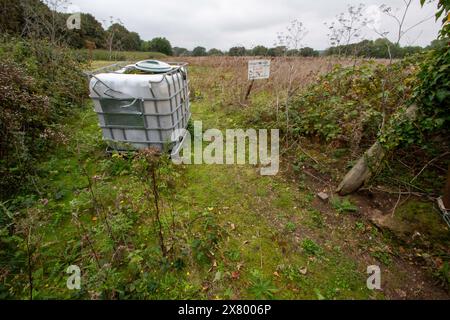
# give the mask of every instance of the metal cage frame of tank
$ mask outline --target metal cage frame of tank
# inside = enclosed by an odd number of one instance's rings
[[[121,92],[113,89],[96,77],[97,72],[88,75],[90,79],[94,77],[97,81],[91,89],[99,96],[97,97],[90,95],[90,99],[98,101],[102,111],[95,110],[99,118],[99,125],[103,132],[103,136],[113,150],[118,151],[128,151],[141,148],[135,145],[139,145],[143,147],[155,147],[161,151],[170,151],[172,156],[178,154],[188,132],[185,130],[183,136],[178,136],[176,141],[171,141],[163,138],[168,131],[171,135],[178,129],[187,129],[188,123],[191,117],[190,104],[189,80],[186,69],[188,63],[171,63],[175,68],[165,73],[161,74],[162,78],[160,81],[149,81],[150,84],[158,84],[165,81],[167,85],[169,96],[164,98],[158,98],[155,94],[151,85],[148,87],[152,98],[117,98],[107,92],[125,95]],[[111,116],[122,118],[133,116],[136,121],[138,118],[142,125],[128,125],[119,123],[113,124],[106,119]],[[146,141],[139,141],[128,139],[127,134],[127,130],[141,130],[145,132]],[[170,112],[161,112],[158,108],[158,103],[169,101],[170,108]],[[153,102],[155,111],[150,113],[145,112],[145,103],[148,101]],[[161,117],[170,117],[171,121],[171,126],[162,126]],[[101,94],[94,88],[100,83],[108,89]],[[115,137],[114,130],[120,129],[124,139],[119,139]],[[154,140],[149,137],[152,131],[158,132],[159,140]],[[149,125],[148,117],[155,117],[157,126]],[[104,130],[109,130],[110,138],[106,135]],[[168,77],[181,73],[181,77]],[[111,112],[111,109],[118,109],[120,112]],[[173,91],[171,89],[171,84],[169,78],[172,79]],[[176,112],[178,120],[174,121]],[[178,90],[176,90],[176,81],[178,84]],[[104,94],[109,98],[102,97]]]

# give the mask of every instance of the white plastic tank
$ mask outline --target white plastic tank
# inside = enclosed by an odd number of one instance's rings
[[[134,64],[113,73],[103,73],[91,76],[90,87],[90,95],[94,103],[94,108],[99,118],[99,124],[102,129],[104,138],[109,142],[110,147],[121,150],[142,149],[152,146],[162,151],[166,149],[172,152],[180,146],[184,137],[174,135],[177,129],[186,129],[191,115],[190,111],[189,92],[186,65],[179,64],[170,68],[168,72],[157,74],[126,74],[127,71],[133,70]]]

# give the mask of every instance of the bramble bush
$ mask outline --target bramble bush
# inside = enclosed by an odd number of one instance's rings
[[[333,71],[320,77],[318,81],[297,96],[289,107],[289,112],[292,119],[288,132],[294,136],[313,136],[327,142],[338,141],[340,145],[350,147],[355,150],[365,145],[373,143],[383,125],[392,114],[410,98],[415,81],[416,65],[415,59],[407,59],[391,65],[385,65],[372,61],[368,61],[352,67],[342,67],[338,65],[334,67]]]
[[[73,108],[82,106],[87,93],[85,77],[83,73],[83,61],[67,49],[52,46],[44,41],[29,41],[5,37],[0,37],[0,102],[1,106],[0,113],[0,173],[2,177],[0,181],[0,198],[6,198],[28,182],[26,178],[33,173],[33,163],[50,147],[50,142],[58,137],[58,131],[56,125],[71,114]]]
[[[386,131],[380,135],[379,140],[387,150],[391,150],[401,146],[408,146],[414,143],[423,145],[422,144],[426,143],[430,135],[439,131],[444,137],[448,135],[448,125],[450,122],[450,105],[449,101],[450,95],[450,46],[428,52],[420,64],[420,71],[417,75],[418,80],[418,84],[415,88],[411,98],[409,104],[416,103],[418,106],[417,118],[415,122],[401,120],[401,114],[391,119]]]
[[[29,170],[28,166],[31,164],[33,155],[35,155],[40,147],[41,136],[44,132],[50,120],[50,105],[48,97],[38,94],[36,88],[36,81],[27,75],[25,70],[13,61],[2,61],[0,64],[0,102],[1,106],[0,115],[0,174],[2,177],[0,184],[0,188],[4,194],[20,183],[24,176]]]
[[[442,28],[439,34],[440,41],[447,41],[447,44],[437,48],[427,53],[420,62],[419,66],[420,70],[417,75],[417,85],[414,89],[409,105],[415,103],[418,108],[415,122],[405,121],[398,121],[398,117],[391,120],[387,130],[381,134],[379,140],[387,150],[392,150],[400,146],[408,146],[414,143],[419,144],[423,144],[427,141],[430,134],[440,133],[444,137],[448,137],[448,127],[450,120],[450,105],[449,101],[450,95],[450,44],[448,41],[450,34],[450,26],[448,19],[450,9],[450,5],[449,1],[441,0],[437,4],[438,10],[435,16],[437,20],[442,19]],[[421,5],[425,5],[425,0],[421,0]]]

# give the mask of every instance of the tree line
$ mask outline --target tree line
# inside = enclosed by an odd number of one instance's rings
[[[179,47],[173,47],[169,40],[163,37],[156,37],[149,41],[143,40],[137,32],[129,31],[119,19],[111,18],[102,24],[93,15],[86,13],[81,13],[81,29],[69,30],[66,25],[70,14],[61,12],[67,2],[63,0],[50,1],[32,0],[0,0],[1,11],[0,16],[0,30],[2,34],[18,35],[38,39],[47,39],[51,42],[59,45],[63,44],[76,49],[86,48],[91,49],[105,49],[119,51],[146,51],[159,52],[171,56],[218,56],[222,55],[239,56],[318,56],[320,52],[308,47],[297,49],[289,49],[285,46],[280,46],[269,48],[260,45],[250,49],[240,46],[236,46],[224,51],[214,48],[208,50],[204,47],[198,46],[191,50]]]
[[[199,46],[196,47],[191,51],[185,48],[175,47],[173,48],[173,52],[175,56],[221,56],[223,55],[232,56],[301,56],[306,57],[319,56],[319,51],[317,51],[312,48],[308,47],[297,49],[289,49],[285,46],[277,46],[272,48],[268,48],[261,45],[259,45],[249,49],[242,46],[236,46],[231,48],[227,51],[223,51],[219,49],[215,48],[207,50],[205,47]]]
[[[440,39],[432,41],[430,45],[426,47],[416,46],[407,46],[403,47],[398,44],[392,42],[385,38],[380,38],[373,41],[371,40],[364,40],[353,44],[336,46],[328,48],[324,53],[326,55],[332,55],[357,56],[367,58],[386,58],[401,59],[407,56],[422,52],[425,50],[438,49],[446,46],[449,41],[448,39]]]
[[[137,32],[129,31],[120,20],[112,17],[108,21],[100,22],[92,15],[87,13],[81,13],[81,29],[68,30],[67,25],[68,13],[62,13],[68,4],[68,0],[0,0],[0,32],[38,39],[47,39],[53,44],[59,45],[63,44],[76,49],[106,49],[110,51],[134,51],[157,52],[170,56],[269,56],[273,57],[284,56],[315,57],[321,55],[348,55],[375,58],[400,58],[425,50],[419,46],[412,46],[400,47],[399,42],[393,43],[384,37],[374,41],[370,40],[364,40],[350,44],[351,36],[345,44],[342,40],[333,42],[331,47],[324,51],[320,52],[309,47],[294,46],[295,50],[283,40],[279,45],[270,48],[260,45],[249,49],[242,46],[234,46],[227,51],[215,48],[207,49],[201,46],[197,46],[192,50],[180,47],[173,47],[169,40],[163,37],[156,37],[149,41],[143,40]],[[344,25],[341,32],[335,25],[329,28],[334,32],[330,39],[344,37],[346,32],[349,28]],[[445,41],[436,40],[427,48],[434,48],[445,45]],[[305,27],[298,21],[293,27],[303,32]],[[351,18],[358,22],[359,16]],[[285,40],[293,40],[287,35]],[[362,8],[358,8],[360,16]]]
[[[133,32],[128,30],[119,19],[111,18],[103,23],[99,22],[93,15],[86,13],[81,13],[81,28],[69,30],[67,27],[67,21],[71,14],[61,12],[68,6],[68,1],[64,0],[0,0],[0,33],[26,37],[36,39],[45,39],[56,45],[65,45],[72,48],[79,49],[85,48],[96,49],[107,49],[121,51],[154,51],[163,53],[168,55],[172,55],[172,48],[170,42],[166,39],[158,36],[150,41],[143,40],[137,32]]]

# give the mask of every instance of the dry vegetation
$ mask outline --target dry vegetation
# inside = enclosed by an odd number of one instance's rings
[[[275,97],[281,99],[280,94],[285,96],[289,89],[290,94],[294,94],[301,88],[317,80],[318,75],[331,71],[334,65],[338,63],[344,66],[350,66],[359,63],[362,59],[357,59],[329,57],[316,58],[294,57],[268,57],[271,61],[271,75],[270,79],[256,82],[253,88],[253,93],[265,91],[275,95]],[[192,66],[208,69],[208,72],[202,73],[202,77],[192,79],[194,88],[199,88],[206,89],[211,87],[218,89],[222,96],[226,98],[225,103],[230,105],[237,104],[245,104],[244,100],[249,84],[247,70],[249,60],[258,59],[258,57],[238,57],[221,56],[217,57],[183,57],[177,58],[189,63]],[[388,60],[376,60],[382,63],[388,63]],[[262,59],[267,59],[267,57],[259,57]]]
[[[367,119],[377,127],[383,107],[390,115],[409,93],[408,88],[398,87],[410,75],[400,69],[388,69],[385,60],[367,64],[361,60],[321,58],[277,58],[272,60],[272,74],[269,80],[256,81],[248,101],[244,99],[248,89],[247,62],[250,58],[210,57],[183,59],[190,63],[189,69],[193,119],[203,121],[204,129],[241,127],[281,128],[283,136],[281,174],[275,177],[262,177],[254,166],[174,166],[166,157],[155,168],[143,157],[127,157],[122,154],[106,155],[96,117],[91,108],[81,109],[60,131],[66,138],[36,168],[36,183],[43,191],[38,194],[31,191],[3,205],[9,214],[5,225],[17,225],[7,249],[15,255],[5,257],[0,278],[3,283],[0,292],[5,298],[138,299],[319,299],[448,298],[448,231],[428,199],[429,192],[437,192],[440,181],[436,174],[446,164],[443,157],[424,169],[405,149],[400,160],[409,167],[384,171],[402,181],[410,181],[415,175],[414,186],[424,183],[432,190],[424,195],[381,175],[375,186],[384,190],[368,190],[348,198],[341,198],[333,195],[340,178],[375,136],[351,140],[352,128],[369,109],[376,117]],[[374,264],[383,267],[383,291],[370,291],[365,286],[367,266]],[[82,266],[82,292],[66,290],[65,269],[72,264]],[[371,217],[393,217],[388,229],[402,228],[400,238],[374,224]],[[373,103],[384,89],[396,87],[395,92],[383,105]],[[376,78],[387,74],[398,80],[384,85]],[[322,190],[333,196],[328,203],[320,200],[316,196]],[[431,156],[414,146],[412,150],[424,160]],[[297,130],[317,123],[315,132]],[[404,230],[404,219],[413,223]],[[373,132],[362,126],[357,132]],[[91,68],[104,66],[96,61]],[[349,68],[335,67],[338,63]]]

